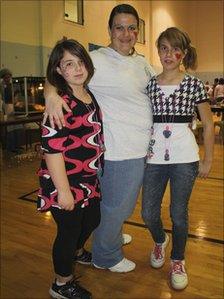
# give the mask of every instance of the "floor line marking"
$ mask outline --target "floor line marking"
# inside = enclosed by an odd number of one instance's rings
[[[199,236],[189,233],[188,236],[190,238],[198,239],[203,240],[214,243],[220,244],[224,244],[224,240],[222,240],[206,237]],[[40,189],[37,189],[33,191],[23,195],[17,198],[24,200],[25,201],[36,203],[38,201],[27,197],[28,196],[32,194],[33,194],[39,190]],[[147,229],[147,226],[145,224],[131,221],[126,221],[123,223],[137,227],[139,227]],[[166,232],[171,233],[172,233],[172,231],[168,229],[164,229]]]
[[[214,243],[223,244],[224,244],[224,240],[222,240],[206,237],[199,236],[189,233],[188,236],[190,238],[198,239],[203,240]],[[143,228],[147,229],[147,226],[144,224],[131,221],[126,221],[123,223],[130,225]],[[172,233],[172,230],[166,229],[163,230],[167,232],[169,233]]]

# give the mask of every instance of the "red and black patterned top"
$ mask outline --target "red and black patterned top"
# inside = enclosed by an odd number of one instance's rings
[[[41,140],[43,152],[49,154],[62,153],[65,163],[65,167],[71,190],[75,200],[75,204],[84,207],[89,204],[89,200],[94,199],[101,199],[98,177],[98,171],[103,169],[103,161],[104,143],[102,121],[102,115],[99,107],[92,93],[88,90],[92,100],[91,104],[86,104],[74,97],[63,96],[63,98],[73,112],[64,112],[65,122],[65,126],[61,129],[56,128],[54,129],[50,127],[49,119],[42,127],[42,136]],[[52,207],[58,207],[57,200],[57,191],[53,183],[45,161],[44,153],[38,173],[40,182],[40,187],[38,197],[38,210],[45,211]]]

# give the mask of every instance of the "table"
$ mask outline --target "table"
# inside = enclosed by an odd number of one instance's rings
[[[41,113],[42,114],[37,114],[25,116],[10,116],[6,119],[0,119],[0,141],[4,149],[5,145],[5,141],[7,140],[7,126],[21,124],[23,125],[27,123],[37,123],[40,128],[43,117],[43,114]],[[26,143],[26,147],[27,149],[27,145]]]
[[[0,124],[1,128],[4,127],[6,127],[10,125],[21,124],[30,123],[34,122],[38,124],[40,127],[43,116],[42,113],[37,115],[19,116],[9,116],[6,120],[4,119],[0,119]]]

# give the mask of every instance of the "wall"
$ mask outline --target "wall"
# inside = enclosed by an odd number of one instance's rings
[[[192,26],[192,22],[188,19],[191,15],[189,12],[190,6],[194,2],[191,2],[189,6],[189,1],[175,1],[151,1],[151,15],[152,37],[152,43],[150,44],[152,56],[151,55],[151,60],[154,67],[158,72],[161,71],[161,67],[157,52],[157,49],[155,44],[159,34],[163,31],[168,27],[176,26],[177,27],[188,32],[192,35],[193,33],[193,39],[195,34],[191,31]],[[193,20],[193,15],[192,18]]]
[[[84,0],[84,26],[65,21],[63,17],[64,9],[63,0],[52,1],[40,0],[35,0],[23,1],[17,0],[9,1],[1,0],[1,67],[9,67],[13,72],[15,76],[23,75],[44,76],[49,54],[56,41],[60,39],[64,36],[77,39],[88,49],[88,43],[103,45],[107,45],[109,41],[107,26],[109,15],[113,7],[120,3],[128,3],[134,6],[138,11],[140,18],[144,19],[146,26],[146,44],[137,43],[136,46],[137,51],[145,56],[154,66],[159,71],[160,65],[155,44],[156,39],[161,31],[170,26],[177,26],[188,32],[191,36],[192,42],[197,48],[198,53],[199,67],[197,73],[202,79],[207,78],[220,77],[223,73],[223,1],[219,0],[207,1],[143,1],[139,0],[131,1],[109,0]]]
[[[198,60],[198,68],[196,74],[198,76],[203,80],[208,80],[212,83],[214,78],[223,76],[223,1],[218,1],[214,0],[212,1],[151,1],[152,38],[151,51],[151,60],[154,67],[157,71],[161,70],[160,64],[157,53],[157,50],[155,46],[155,42],[160,32],[171,26],[175,26],[185,31],[190,35],[192,43],[197,48]]]
[[[196,18],[195,16],[196,45],[198,54],[198,66],[197,74],[206,81],[208,80],[212,83],[212,79],[216,77],[224,77],[223,72],[224,60],[223,46],[224,42],[223,41],[224,36],[223,25],[223,1],[204,1],[203,5],[199,5],[197,2]]]
[[[65,36],[79,40],[88,49],[88,42],[101,45],[107,45],[109,41],[107,29],[107,23],[110,11],[117,3],[117,1],[84,1],[84,6],[85,22],[84,26],[80,25],[64,20],[63,16],[64,12],[64,0],[50,1],[40,0],[18,1],[3,1],[1,3],[1,68],[6,67],[10,68],[15,76],[31,75],[36,76],[40,75],[44,76],[49,55],[51,49],[55,44],[55,42]]]
[[[1,5],[1,67],[7,67],[11,69],[15,75],[40,75],[41,71],[41,63],[40,50],[41,38],[39,29],[40,19],[39,21],[40,13],[40,8],[39,1],[6,1],[2,0]]]

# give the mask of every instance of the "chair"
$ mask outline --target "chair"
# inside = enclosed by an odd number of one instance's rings
[[[195,136],[198,144],[203,144],[203,126],[201,121],[197,120],[196,127],[196,129],[194,131]]]
[[[35,134],[36,136],[35,132],[39,132],[40,128],[39,127],[36,123],[27,123],[29,124],[24,124],[25,136],[25,140],[26,152],[28,149],[28,145],[31,150],[32,146],[32,143],[36,141],[37,141],[35,137],[36,137]],[[38,138],[38,142],[39,140],[41,138]]]
[[[214,123],[214,127],[215,129],[218,125],[219,129],[219,134],[218,132],[219,140],[219,141],[222,145],[224,142],[224,121],[220,120],[216,121]]]

